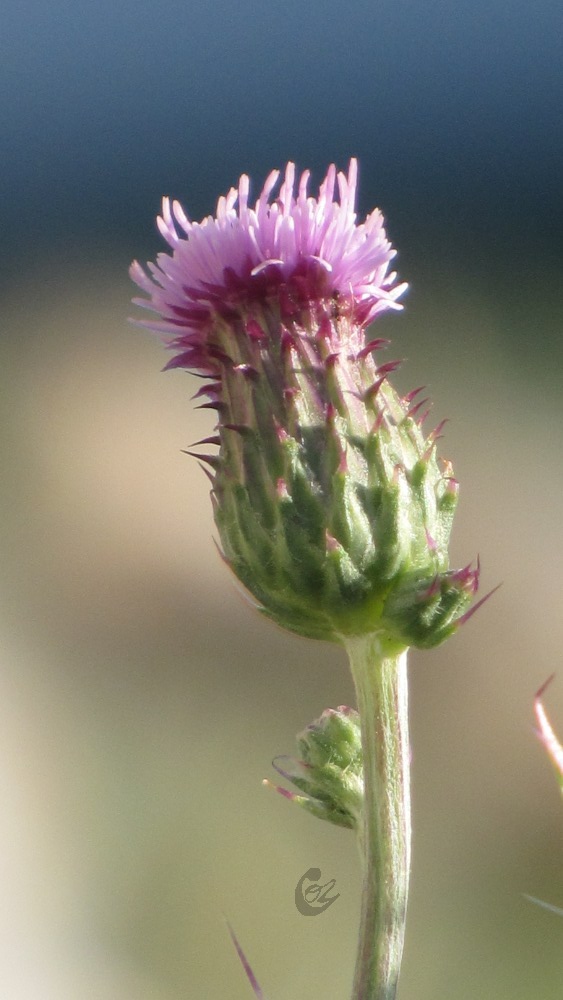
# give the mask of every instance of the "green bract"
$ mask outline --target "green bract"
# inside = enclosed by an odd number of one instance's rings
[[[436,458],[435,433],[425,438],[411,410],[412,398],[401,399],[386,380],[394,364],[376,366],[371,349],[364,349],[360,333],[345,317],[319,321],[312,313],[307,324],[281,320],[275,310],[253,311],[253,338],[248,337],[245,322],[230,322],[218,347],[229,360],[223,364],[218,457],[214,459],[213,489],[215,518],[227,562],[270,619],[304,636],[340,641],[341,637],[378,632],[393,646],[433,647],[451,633],[477,587],[477,571],[449,572],[448,543],[458,492],[449,462],[441,469]]]

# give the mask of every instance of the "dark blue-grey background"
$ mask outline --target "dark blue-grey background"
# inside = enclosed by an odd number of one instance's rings
[[[0,63],[3,243],[19,254],[35,253],[51,241],[79,243],[87,256],[89,241],[147,242],[147,223],[164,190],[186,199],[194,218],[210,210],[218,191],[225,189],[244,169],[260,180],[271,167],[292,158],[321,172],[332,159],[344,164],[352,153],[362,162],[362,208],[377,200],[391,217],[395,234],[439,234],[462,248],[471,246],[483,255],[509,254],[521,263],[543,243],[553,252],[560,247],[563,134],[562,15],[560,2],[459,2],[403,0],[396,2],[241,2],[71,2],[25,2],[3,6]]]
[[[533,732],[533,693],[552,671],[559,675],[546,696],[555,725],[563,733],[563,536],[562,337],[563,13],[560,1],[364,2],[149,3],[111,0],[7,0],[0,13],[0,549],[0,886],[0,996],[9,1000],[168,1000],[248,997],[249,991],[221,918],[228,915],[271,1000],[342,1000],[350,990],[359,900],[356,850],[346,832],[316,821],[260,787],[273,755],[292,752],[294,735],[323,710],[354,698],[341,651],[287,636],[265,623],[242,601],[213,548],[208,483],[182,449],[213,432],[210,413],[194,411],[188,397],[200,386],[183,372],[159,374],[167,357],[155,336],[126,324],[132,291],[126,267],[164,248],[153,223],[164,193],[180,198],[194,220],[208,213],[244,170],[258,188],[267,172],[291,158],[321,179],[328,163],[360,158],[359,213],[381,206],[398,253],[398,271],[410,284],[405,311],[377,321],[392,356],[409,358],[396,377],[405,390],[425,382],[435,405],[426,428],[449,416],[440,453],[452,461],[462,490],[452,543],[453,567],[481,555],[483,593],[503,580],[503,588],[440,650],[412,655],[410,668],[414,787],[414,864],[401,1000],[561,1000],[563,920],[525,901],[526,892],[563,907],[563,812],[557,785]],[[341,896],[326,914],[308,922],[294,909],[293,887],[312,865],[335,880]]]

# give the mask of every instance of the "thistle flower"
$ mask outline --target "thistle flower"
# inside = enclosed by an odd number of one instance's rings
[[[198,455],[210,468],[215,518],[226,560],[269,618],[297,633],[326,640],[377,632],[397,647],[436,645],[451,633],[478,587],[478,569],[449,570],[447,546],[458,489],[450,464],[439,467],[435,450],[441,427],[427,437],[422,432],[416,391],[401,399],[387,381],[398,362],[378,363],[374,357],[385,341],[366,338],[366,326],[383,311],[400,308],[398,301],[406,287],[389,268],[395,253],[386,237],[382,214],[376,209],[360,224],[355,213],[357,165],[352,159],[347,176],[330,167],[315,199],[308,195],[309,171],[302,173],[296,188],[295,167],[289,162],[277,197],[278,170],[270,174],[253,208],[249,203],[249,179],[243,174],[237,187],[218,200],[216,216],[192,224],[179,204],[165,199],[158,225],[172,252],[159,254],[148,275],[136,261],[131,268],[132,278],[149,297],[133,301],[161,316],[143,324],[167,336],[174,355],[166,368],[183,367],[205,377],[206,383],[196,395],[219,414],[216,433],[198,444],[218,445],[218,453]]]
[[[375,209],[361,226],[356,225],[355,200],[358,163],[352,159],[347,177],[331,166],[315,200],[307,195],[310,171],[302,173],[295,198],[295,165],[288,162],[278,198],[269,201],[279,179],[279,171],[272,170],[253,209],[248,207],[249,178],[243,174],[237,187],[218,200],[216,217],[208,217],[200,223],[190,223],[180,204],[165,198],[158,227],[174,255],[159,254],[156,265],[150,265],[152,281],[135,261],[130,272],[133,279],[150,296],[150,300],[136,299],[136,304],[160,313],[163,321],[146,323],[150,328],[175,335],[169,346],[178,353],[167,367],[187,367],[220,379],[226,359],[217,357],[217,348],[223,346],[217,328],[221,319],[228,325],[227,340],[230,347],[237,340],[263,341],[268,333],[280,339],[279,319],[303,331],[318,310],[318,318],[346,315],[362,328],[384,309],[393,308],[407,285],[394,285],[395,273],[388,273],[388,266],[395,253],[387,242],[381,213]],[[261,320],[278,321],[274,327],[263,328]],[[336,181],[339,189],[340,202],[333,201]]]
[[[383,310],[398,309],[404,287],[389,268],[394,255],[378,209],[358,224],[355,211],[357,165],[352,159],[347,176],[330,167],[316,198],[308,196],[308,171],[297,182],[290,162],[276,198],[277,170],[270,174],[253,208],[249,204],[248,177],[218,201],[216,216],[192,224],[179,204],[165,199],[158,225],[172,252],[160,254],[147,273],[135,261],[130,275],[148,297],[134,300],[158,316],[143,324],[167,336],[173,356],[167,368],[183,367],[203,377],[202,406],[218,411],[216,433],[198,444],[219,446],[217,453],[200,453],[212,483],[214,513],[226,561],[271,620],[301,635],[341,642],[348,652],[359,713],[325,713],[299,739],[302,760],[283,772],[305,795],[283,792],[315,814],[357,831],[364,866],[362,908],[353,1000],[395,1000],[403,944],[410,861],[409,759],[406,652],[409,646],[430,647],[442,641],[480,605],[466,610],[478,586],[479,567],[449,570],[448,542],[459,489],[450,462],[439,463],[435,450],[442,424],[427,436],[422,431],[427,400],[419,400],[419,388],[401,398],[388,381],[399,362],[376,360],[386,341],[370,338],[365,329]]]

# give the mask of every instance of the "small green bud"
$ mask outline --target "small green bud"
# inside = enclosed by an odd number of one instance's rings
[[[341,705],[338,709],[327,709],[296,738],[302,759],[284,758],[287,762],[283,768],[274,760],[274,766],[280,775],[292,782],[303,794],[298,795],[279,786],[273,786],[277,791],[314,815],[340,826],[357,829],[360,823],[363,803],[363,773],[360,723],[358,713],[350,708]]]

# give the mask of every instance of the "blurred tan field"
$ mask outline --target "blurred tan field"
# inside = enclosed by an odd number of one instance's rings
[[[9,1000],[249,1000],[251,993],[228,936],[225,918],[231,922],[269,1000],[341,1000],[350,992],[359,904],[359,865],[351,834],[316,821],[262,787],[274,755],[294,752],[294,734],[326,707],[351,702],[352,688],[342,651],[285,635],[258,616],[237,590],[215,551],[207,479],[182,450],[211,431],[212,417],[189,402],[199,383],[184,373],[159,373],[166,357],[156,338],[126,323],[131,291],[126,276],[129,250],[119,260],[64,273],[55,260],[16,284],[3,301],[2,385],[0,761],[0,999]],[[394,339],[389,355],[409,358],[398,377],[404,390],[426,382],[434,402],[434,422],[450,416],[440,453],[451,459],[462,488],[451,557],[455,566],[481,556],[483,592],[504,585],[456,637],[440,650],[410,656],[415,831],[413,877],[400,1000],[559,1000],[563,994],[563,920],[523,899],[525,892],[563,907],[563,801],[533,730],[533,693],[553,670],[558,675],[545,700],[554,724],[563,736],[563,453],[560,347],[535,358],[507,329],[501,294],[453,271],[414,282],[405,313],[382,320],[381,333]],[[293,904],[296,881],[312,865],[336,880],[337,902],[314,920],[305,919]],[[539,274],[513,293],[537,297],[537,329],[561,330],[562,309],[549,278]]]

